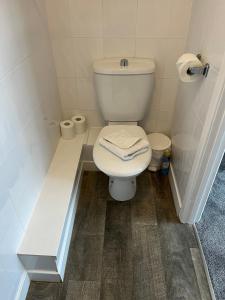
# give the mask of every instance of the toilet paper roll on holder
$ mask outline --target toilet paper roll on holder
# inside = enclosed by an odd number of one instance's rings
[[[208,74],[210,67],[209,63],[205,63],[203,66],[197,67],[192,67],[188,68],[187,73],[189,75],[198,75],[196,74],[202,75],[206,78],[208,75]],[[198,54],[196,55],[199,60],[202,61],[202,57],[201,54]]]

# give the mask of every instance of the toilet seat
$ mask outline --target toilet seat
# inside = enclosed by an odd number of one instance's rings
[[[96,141],[94,145],[93,154],[93,158],[96,165],[100,170],[109,176],[114,177],[131,177],[136,176],[145,170],[148,166],[150,162],[152,153],[151,148],[144,153],[137,156],[133,159],[128,161],[124,161],[119,158],[104,148],[99,144],[99,139],[105,135],[107,135],[119,130],[123,129],[130,133],[141,137],[144,139],[148,140],[147,136],[144,130],[140,126],[132,125],[111,125],[109,126],[105,126],[100,132]]]

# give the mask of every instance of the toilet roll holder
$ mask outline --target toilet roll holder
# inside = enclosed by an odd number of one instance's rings
[[[205,64],[202,65],[204,66],[196,67],[192,67],[188,68],[187,73],[189,75],[202,75],[206,78],[208,74],[210,67],[209,63],[205,63]],[[196,55],[198,59],[202,62],[202,58],[201,54],[198,54]]]

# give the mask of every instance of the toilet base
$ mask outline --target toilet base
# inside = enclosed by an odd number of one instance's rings
[[[136,177],[130,177],[126,178],[120,177],[110,177],[109,180],[109,192],[112,198],[118,201],[126,201],[131,199],[135,196],[136,192]]]

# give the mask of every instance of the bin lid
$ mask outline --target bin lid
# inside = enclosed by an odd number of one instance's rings
[[[148,135],[149,142],[151,146],[152,149],[155,150],[159,151],[163,151],[171,147],[171,140],[165,135],[161,133],[153,133]]]

